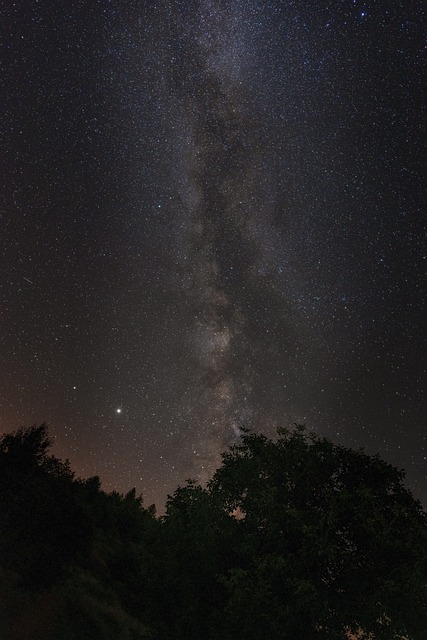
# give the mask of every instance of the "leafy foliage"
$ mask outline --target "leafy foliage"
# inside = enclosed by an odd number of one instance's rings
[[[279,430],[276,442],[245,430],[240,441],[223,455],[223,463],[205,489],[192,480],[169,496],[164,517],[157,518],[153,507],[146,509],[134,489],[125,494],[103,492],[99,478],[77,479],[68,464],[49,454],[51,444],[45,424],[2,436],[0,442],[0,628],[9,640],[63,640],[67,638],[181,640],[209,640],[344,639],[350,631],[381,640],[421,640],[427,627],[427,525],[424,509],[403,486],[404,474],[379,458],[341,447],[307,432],[303,427]]]
[[[276,443],[260,435],[246,433],[240,444],[231,448],[209,486],[211,492],[220,496],[226,509],[239,511],[243,516],[239,521],[241,549],[246,559],[247,567],[233,569],[225,579],[230,598],[228,608],[235,638],[265,638],[290,637],[343,638],[346,629],[363,629],[382,639],[402,637],[421,638],[427,622],[426,517],[420,505],[403,486],[403,473],[380,459],[338,446],[325,439],[306,434],[301,426],[292,431],[281,430]],[[262,621],[263,627],[256,636],[252,630]]]

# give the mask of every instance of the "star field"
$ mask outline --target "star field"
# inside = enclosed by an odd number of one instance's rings
[[[90,3],[27,0],[7,3],[0,12],[3,49],[2,172],[0,302],[2,381],[0,388],[0,429],[4,431],[46,420],[55,439],[55,454],[68,458],[79,476],[100,475],[105,489],[126,491],[135,484],[147,503],[163,505],[167,494],[190,476],[205,482],[220,463],[220,452],[237,439],[243,424],[273,436],[277,426],[299,422],[345,446],[362,447],[407,470],[408,486],[426,502],[427,444],[425,427],[424,372],[425,333],[423,329],[425,257],[423,239],[423,11],[419,3],[347,0],[327,3],[205,0],[175,1],[98,0]]]

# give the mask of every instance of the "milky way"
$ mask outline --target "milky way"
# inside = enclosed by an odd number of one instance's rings
[[[420,7],[349,1],[323,6],[311,2],[215,1],[169,2],[97,1],[87,6],[75,0],[62,9],[54,2],[18,2],[3,10],[5,55],[4,242],[1,276],[3,378],[0,421],[3,431],[46,419],[56,440],[56,452],[69,459],[79,475],[99,474],[106,488],[124,491],[133,485],[161,506],[167,493],[190,476],[205,482],[220,462],[221,451],[238,439],[242,425],[274,435],[277,426],[298,422],[347,446],[364,447],[407,469],[409,485],[425,499],[426,456],[422,358],[423,330],[421,132],[423,118]]]
[[[192,419],[197,426],[201,449],[217,463],[220,451],[238,434],[240,424],[267,419],[270,412],[264,411],[262,394],[254,394],[257,377],[262,376],[262,368],[268,367],[267,375],[274,366],[269,355],[272,342],[280,342],[274,332],[281,329],[288,342],[292,341],[291,324],[286,319],[286,303],[277,303],[277,291],[271,271],[269,249],[262,236],[270,232],[269,223],[274,203],[268,191],[267,164],[274,160],[257,119],[256,97],[245,72],[243,29],[246,25],[244,11],[232,12],[212,3],[202,7],[188,22],[178,21],[178,32],[192,53],[185,55],[180,75],[185,81],[178,91],[182,122],[187,141],[180,168],[181,194],[187,223],[182,257],[186,265],[186,296],[194,317],[189,346],[196,363],[196,384],[190,402],[194,408]]]

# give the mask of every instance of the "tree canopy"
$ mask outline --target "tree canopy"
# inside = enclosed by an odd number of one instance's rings
[[[404,473],[377,457],[335,445],[330,441],[305,432],[303,427],[290,431],[280,429],[276,443],[260,434],[245,433],[240,443],[225,454],[222,467],[217,471],[209,485],[209,490],[231,514],[238,509],[242,565],[231,570],[225,579],[229,597],[228,607],[233,613],[234,637],[293,638],[342,638],[344,629],[365,629],[378,638],[420,637],[427,621],[426,542],[426,515],[403,484]],[[258,625],[258,636],[253,634]]]
[[[299,427],[279,430],[275,440],[244,430],[239,442],[224,453],[222,464],[205,488],[190,480],[168,497],[165,515],[156,518],[154,506],[147,509],[134,489],[125,494],[103,492],[99,478],[77,479],[68,464],[49,454],[51,443],[46,425],[39,425],[0,437],[0,625],[9,640],[65,640],[75,638],[106,639],[211,640],[344,639],[354,632],[377,640],[422,640],[427,628],[427,515],[404,485],[404,473],[377,457],[334,444]]]

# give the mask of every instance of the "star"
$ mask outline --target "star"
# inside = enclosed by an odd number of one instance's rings
[[[140,476],[140,469],[151,469],[138,489],[161,509],[168,495],[188,476],[204,482],[221,462],[220,453],[239,438],[245,425],[274,438],[276,427],[300,422],[346,446],[367,447],[408,470],[408,483],[426,503],[422,387],[424,326],[421,318],[423,258],[421,233],[421,140],[411,133],[422,128],[421,63],[417,24],[422,18],[422,7],[379,0],[376,12],[366,0],[339,2],[332,13],[313,0],[303,3],[240,1],[228,3],[226,12],[218,0],[199,0],[189,12],[184,2],[124,3],[133,9],[116,12],[111,3],[90,2],[86,13],[72,0],[58,23],[54,4],[28,1],[24,12],[17,3],[8,3],[9,53],[4,62],[8,122],[5,141],[8,161],[1,195],[5,202],[0,249],[0,287],[2,322],[2,369],[7,372],[7,384],[0,385],[0,423],[6,427],[50,419],[65,457],[71,452],[77,474],[96,474],[101,457],[105,487],[125,492]],[[142,448],[141,463],[134,457],[134,447]],[[113,403],[119,394],[127,405]]]

